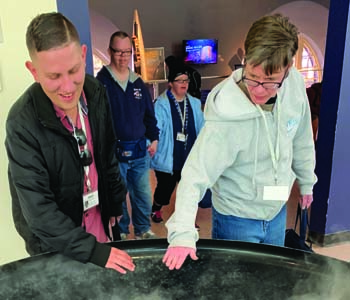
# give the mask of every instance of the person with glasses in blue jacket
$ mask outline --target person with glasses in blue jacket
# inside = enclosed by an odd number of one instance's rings
[[[118,140],[116,148],[116,154],[120,164],[121,175],[125,181],[129,195],[131,207],[131,218],[130,218],[126,202],[123,203],[123,215],[119,222],[119,226],[122,240],[127,239],[130,233],[129,225],[132,220],[135,239],[151,239],[157,236],[152,232],[150,219],[152,202],[151,195],[150,179],[149,175],[150,159],[156,153],[159,135],[159,130],[157,126],[152,99],[147,87],[140,76],[134,72],[129,67],[132,56],[132,41],[128,34],[122,31],[117,31],[112,34],[110,38],[108,50],[110,57],[110,64],[102,67],[96,77],[106,88],[112,112],[114,129]]]
[[[155,112],[160,133],[159,141],[157,151],[151,161],[151,166],[154,170],[157,181],[153,199],[152,213],[151,217],[154,223],[159,223],[163,222],[161,209],[170,203],[171,196],[177,184],[181,178],[181,171],[189,153],[200,131],[204,124],[204,119],[200,100],[190,95],[188,91],[190,81],[188,68],[183,64],[169,66],[168,83],[168,88],[155,100]],[[210,195],[206,196],[210,199]]]
[[[124,251],[111,246],[109,242],[121,239],[116,221],[122,214],[122,204],[126,197],[126,190],[120,174],[118,163],[114,153],[114,147],[116,140],[113,130],[111,113],[105,89],[97,80],[85,73],[87,45],[81,45],[78,33],[73,24],[62,14],[54,12],[41,14],[35,17],[27,27],[26,40],[30,58],[25,64],[35,81],[19,98],[13,105],[9,112],[6,123],[6,137],[5,144],[9,161],[8,173],[12,203],[13,218],[17,231],[25,241],[27,252],[31,255],[55,251],[84,263],[90,262],[99,266],[113,269],[121,273],[134,270],[135,266],[130,256]]]
[[[205,124],[194,145],[182,171],[182,178],[177,190],[175,211],[167,223],[169,246],[163,260],[169,269],[179,269],[188,255],[196,261],[196,243],[199,233],[192,227],[197,211],[197,204],[208,187],[212,192],[212,238],[217,239],[237,240],[283,246],[285,237],[286,221],[286,203],[296,179],[300,189],[300,202],[303,209],[309,207],[312,201],[312,190],[317,178],[314,173],[315,156],[310,113],[303,77],[293,66],[293,60],[298,48],[298,30],[286,17],[277,14],[263,17],[253,23],[249,30],[244,44],[245,54],[243,68],[234,71],[231,76],[220,83],[210,92],[204,110]]]

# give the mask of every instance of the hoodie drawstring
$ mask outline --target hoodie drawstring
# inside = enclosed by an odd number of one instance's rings
[[[262,117],[264,122],[264,126],[266,130],[267,135],[267,139],[271,157],[272,162],[274,170],[275,184],[277,184],[278,180],[277,172],[278,170],[278,164],[280,156],[280,147],[279,143],[280,137],[279,129],[280,117],[280,109],[276,102],[277,123],[276,126],[277,133],[275,134],[277,135],[276,140],[275,151],[273,148],[272,140],[265,115],[263,111],[260,106],[256,106]]]
[[[256,129],[256,140],[255,149],[254,166],[254,170],[252,178],[252,183],[255,188],[255,181],[257,166],[258,149],[259,141],[259,119],[257,118],[255,119]]]

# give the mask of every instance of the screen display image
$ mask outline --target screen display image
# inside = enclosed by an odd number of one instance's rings
[[[218,48],[218,40],[214,39],[194,39],[190,40],[183,40],[184,52],[184,59],[185,63],[192,64],[217,64]]]

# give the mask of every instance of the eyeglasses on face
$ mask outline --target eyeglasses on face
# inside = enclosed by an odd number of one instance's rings
[[[117,56],[130,56],[132,54],[132,50],[125,50],[115,49],[110,46],[109,47],[109,48],[113,53],[114,54]]]
[[[246,78],[243,74],[242,79],[242,81],[248,86],[254,87],[258,87],[260,85],[266,89],[269,90],[275,90],[281,87],[283,82],[286,77],[288,71],[287,69],[281,81],[282,82],[261,82],[251,79]]]
[[[186,80],[177,79],[179,80],[175,80],[173,81],[181,84],[188,83],[190,82],[190,79],[184,79]]]
[[[91,165],[92,161],[93,161],[91,153],[88,149],[83,149],[82,151],[81,149],[79,154],[81,163],[84,167],[87,166]],[[82,129],[75,128],[74,131],[74,136],[76,139],[79,146],[80,147],[82,147],[86,145],[87,141],[86,135]]]

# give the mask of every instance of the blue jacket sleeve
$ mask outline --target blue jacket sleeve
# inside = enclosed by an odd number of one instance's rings
[[[155,115],[154,106],[150,94],[145,85],[143,85],[143,95],[145,102],[145,109],[144,122],[146,129],[145,137],[149,139],[153,142],[155,140],[159,140],[159,130],[157,126],[157,121]]]

